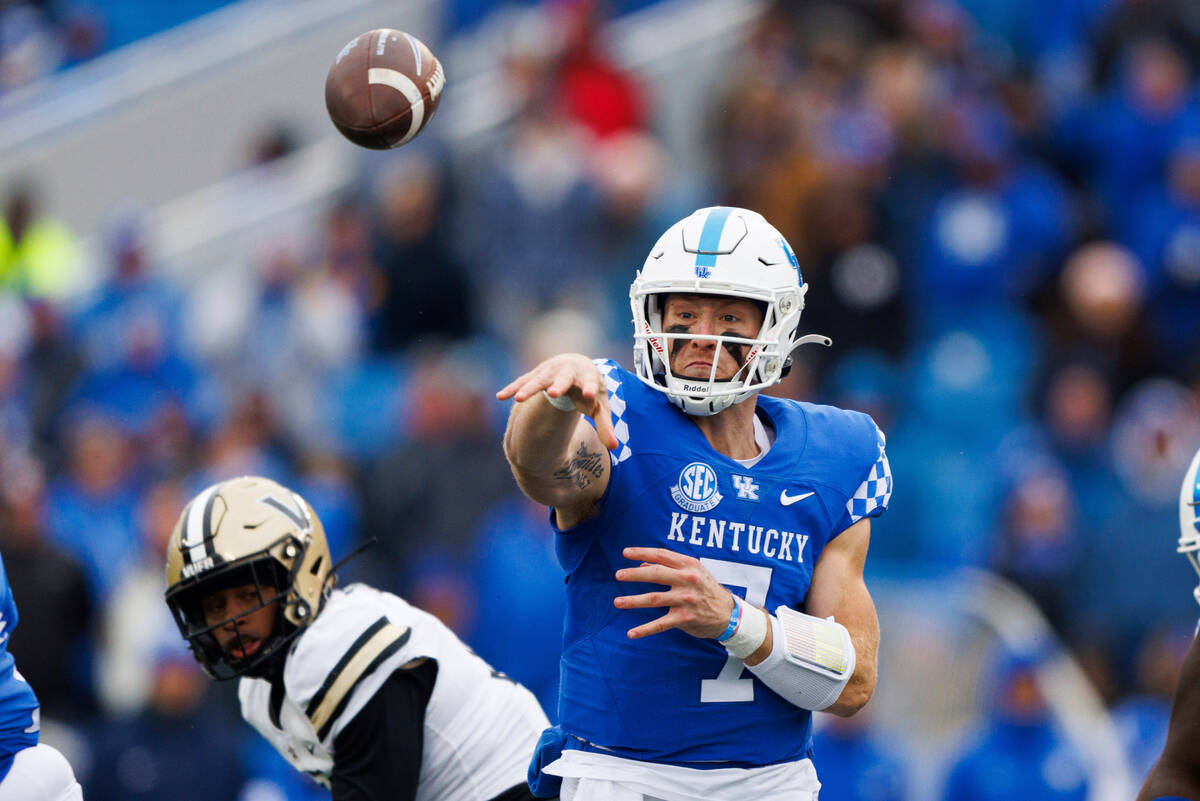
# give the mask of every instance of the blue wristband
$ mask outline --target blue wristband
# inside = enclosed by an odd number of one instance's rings
[[[735,633],[741,618],[742,610],[742,603],[738,597],[733,595],[734,605],[727,628],[716,639],[718,642],[723,643],[730,639]]]

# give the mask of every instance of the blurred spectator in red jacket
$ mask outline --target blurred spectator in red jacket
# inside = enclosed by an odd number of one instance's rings
[[[604,15],[600,3],[595,0],[569,0],[560,6],[564,35],[564,48],[558,72],[558,87],[563,107],[568,115],[598,138],[644,126],[646,118],[644,90],[634,77],[617,66],[606,51],[601,36]]]

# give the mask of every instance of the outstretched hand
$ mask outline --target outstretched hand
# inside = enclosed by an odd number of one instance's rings
[[[696,558],[660,548],[628,547],[622,551],[626,558],[642,562],[639,566],[617,570],[615,575],[618,580],[666,585],[669,590],[616,597],[613,604],[620,609],[668,607],[667,614],[631,630],[626,635],[633,640],[676,628],[698,638],[715,638],[727,628],[734,604],[733,596]]]
[[[496,394],[498,400],[512,399],[518,402],[525,402],[544,390],[552,398],[567,397],[573,402],[576,410],[592,419],[601,442],[610,450],[616,450],[619,446],[613,428],[607,390],[604,379],[590,358],[579,354],[561,354],[545,360],[532,369],[512,381]]]

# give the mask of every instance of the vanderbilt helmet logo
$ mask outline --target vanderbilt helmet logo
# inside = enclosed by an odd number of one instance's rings
[[[272,495],[267,495],[259,499],[259,503],[272,507],[291,520],[300,532],[307,532],[311,527],[311,522],[305,504],[295,498],[291,499],[296,502],[297,508],[293,509]]]

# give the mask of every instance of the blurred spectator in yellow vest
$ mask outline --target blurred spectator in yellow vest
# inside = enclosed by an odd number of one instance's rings
[[[57,300],[70,294],[79,282],[82,264],[82,252],[78,239],[64,223],[40,215],[34,190],[29,184],[20,184],[11,191],[5,201],[0,226],[0,287],[12,289],[33,297]]]

